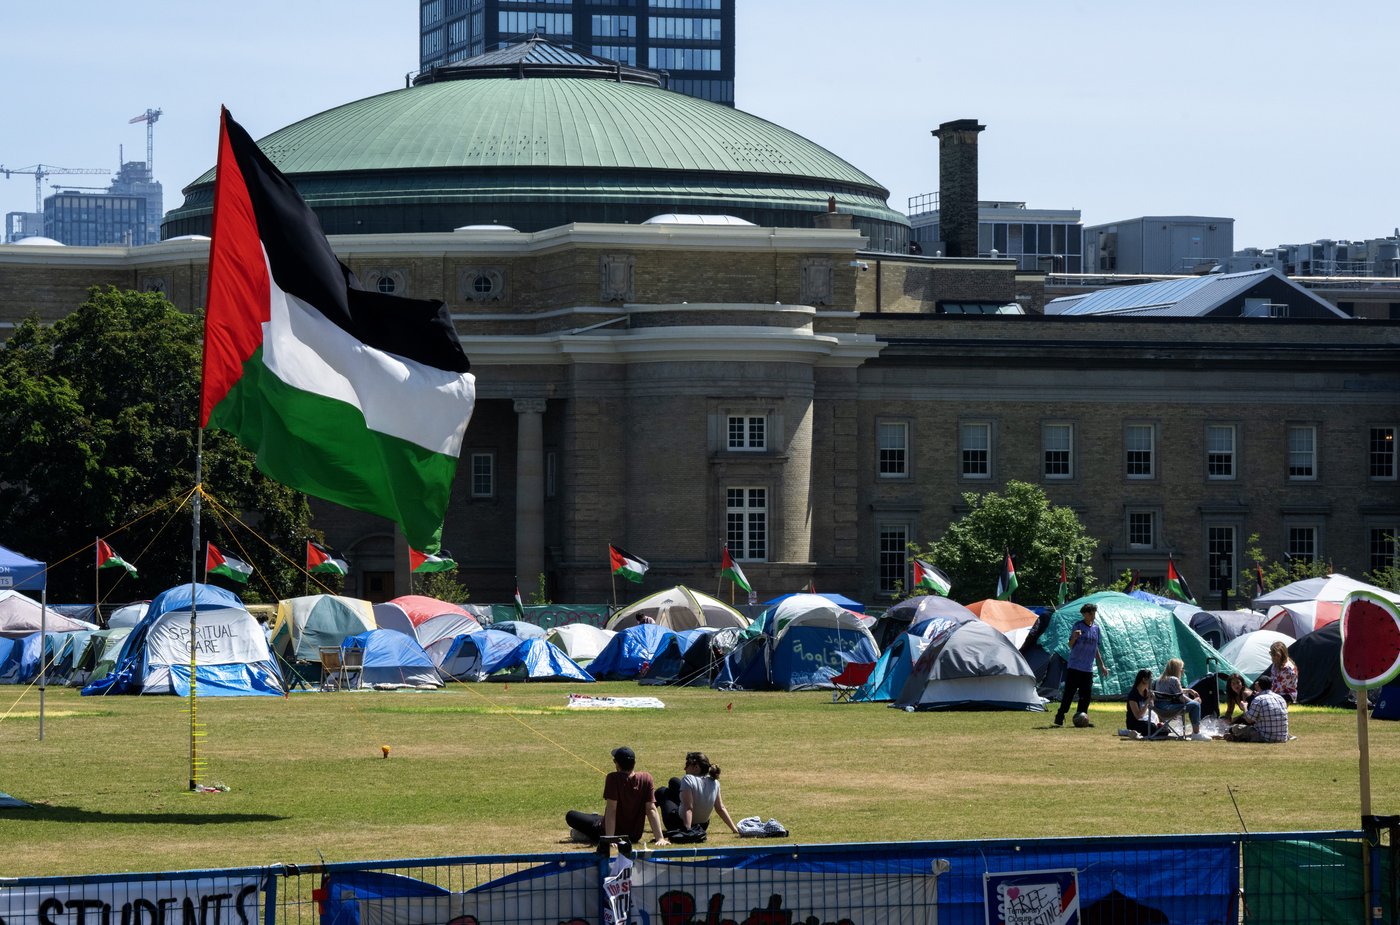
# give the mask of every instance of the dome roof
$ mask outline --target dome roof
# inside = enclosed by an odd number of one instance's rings
[[[725,106],[672,92],[593,62],[570,64],[551,56],[547,65],[503,62],[498,51],[478,59],[433,74],[427,82],[338,106],[274,132],[258,142],[318,213],[328,233],[446,231],[467,224],[507,224],[527,232],[577,221],[641,222],[658,213],[723,213],[766,225],[811,228],[813,213],[825,211],[828,197],[835,196],[840,210],[894,229],[907,239],[908,220],[887,206],[888,191],[868,175],[812,141],[761,118]],[[186,202],[167,217],[164,234],[208,233],[213,174],[211,169],[186,189]],[[540,57],[539,41],[518,46]]]

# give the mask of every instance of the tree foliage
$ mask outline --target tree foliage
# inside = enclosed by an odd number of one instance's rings
[[[1386,538],[1391,547],[1390,564],[1364,574],[1364,579],[1374,585],[1391,591],[1400,592],[1400,535],[1391,534]]]
[[[470,597],[468,588],[459,580],[458,569],[454,568],[445,571],[433,572],[412,576],[414,593],[450,603],[463,604],[467,603]]]
[[[1056,599],[1063,560],[1067,565],[1073,594],[1091,592],[1097,584],[1089,563],[1099,543],[1088,535],[1072,508],[1052,505],[1047,495],[1036,485],[1012,480],[1001,492],[963,493],[968,512],[949,526],[942,537],[925,547],[910,543],[911,554],[931,561],[949,576],[953,585],[953,596],[964,603],[993,597],[1007,549],[1013,554],[1019,587],[1013,599],[1031,605],[1051,604]]]
[[[203,317],[179,311],[160,294],[93,288],[78,309],[48,328],[27,319],[0,348],[0,511],[7,545],[50,564],[49,593],[57,601],[91,601],[98,586],[104,599],[119,601],[147,598],[172,585],[190,581],[192,550],[189,497],[193,489]],[[274,599],[302,588],[299,555],[308,532],[310,514],[304,496],[260,475],[250,454],[223,432],[207,431],[203,443],[203,485],[215,503],[205,503],[201,537],[251,563],[257,571],[244,594],[245,600]],[[117,570],[104,571],[95,585],[93,542],[100,535],[139,570],[139,579],[124,578]],[[203,578],[202,547],[199,551],[199,578]]]
[[[1319,559],[1309,559],[1290,557],[1285,564],[1275,560],[1266,560],[1258,533],[1251,533],[1246,542],[1244,554],[1247,567],[1242,570],[1237,588],[1245,601],[1253,598],[1258,576],[1256,564],[1263,574],[1263,584],[1266,592],[1290,583],[1310,578],[1327,576],[1330,572],[1328,563]]]

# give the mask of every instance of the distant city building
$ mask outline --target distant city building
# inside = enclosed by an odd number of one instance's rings
[[[1084,228],[1085,269],[1087,273],[1163,275],[1196,273],[1225,265],[1233,250],[1233,218],[1194,216],[1144,216]]]
[[[114,195],[142,197],[146,202],[144,241],[149,244],[160,240],[160,227],[163,217],[163,192],[161,184],[155,181],[147,162],[128,162],[123,164],[109,188],[109,193]]]
[[[977,206],[977,256],[1013,259],[1020,270],[1040,270],[1050,273],[1083,273],[1082,247],[1083,235],[1080,210],[1072,209],[1030,209],[1025,202],[1007,201],[978,201]],[[930,193],[910,198],[908,202],[912,241],[917,245],[917,251],[931,257],[942,250],[939,193]]]
[[[42,212],[11,212],[6,214],[3,239],[5,243],[13,243],[27,237],[39,236],[44,233],[44,221]]]
[[[1055,298],[1045,305],[1045,315],[1081,315],[1198,318],[1346,318],[1347,313],[1283,276],[1275,267],[1234,273],[1219,273],[1182,277],[1130,286],[1113,286],[1095,291]]]
[[[44,199],[44,235],[66,245],[94,246],[110,244],[136,246],[154,242],[147,237],[148,210],[146,197],[142,196],[71,190],[60,190]]]
[[[1231,256],[1227,269],[1238,270],[1274,267],[1291,276],[1306,277],[1372,277],[1393,278],[1400,277],[1400,228],[1392,236],[1358,241],[1343,241],[1323,239],[1304,244],[1289,244],[1271,248],[1244,248]]]
[[[423,71],[460,62],[537,34],[554,43],[631,66],[664,72],[666,89],[730,106],[734,105],[735,0],[562,0],[545,4],[534,0],[420,0],[420,67]]]

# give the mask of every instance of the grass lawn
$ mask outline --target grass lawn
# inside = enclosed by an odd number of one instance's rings
[[[1240,831],[1230,787],[1250,832],[1360,827],[1355,712],[1305,707],[1292,710],[1294,741],[1283,745],[1129,741],[1114,736],[1124,717],[1121,701],[1095,704],[1093,729],[1050,728],[1051,714],[981,712],[908,714],[876,704],[833,705],[825,693],[732,693],[618,684],[456,684],[436,693],[297,693],[288,698],[203,699],[205,782],[226,784],[228,793],[188,794],[188,723],[183,700],[171,697],[81,698],[74,690],[49,689],[44,742],[38,742],[38,691],[0,687],[0,789],[33,804],[33,809],[0,810],[0,876],[152,870],[344,860],[583,849],[567,842],[563,813],[570,808],[601,810],[602,777],[613,745],[630,744],[659,783],[680,772],[685,751],[701,749],[722,767],[725,800],[734,816],[777,817],[802,843]],[[1370,728],[1374,813],[1400,812],[1400,723],[1372,722]],[[661,697],[665,710],[566,710],[568,692]],[[712,844],[737,844],[719,822]]]

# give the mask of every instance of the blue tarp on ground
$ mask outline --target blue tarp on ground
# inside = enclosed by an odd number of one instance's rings
[[[364,650],[363,664],[360,682],[363,687],[380,685],[422,687],[440,687],[442,682],[431,658],[416,640],[398,631],[377,629],[344,638],[343,649],[359,648]]]
[[[651,663],[674,632],[655,624],[639,624],[620,631],[609,642],[602,652],[589,664],[589,674],[600,680],[619,680],[634,679],[642,673],[643,666]]]

